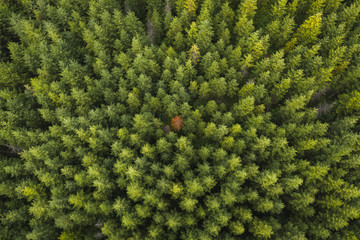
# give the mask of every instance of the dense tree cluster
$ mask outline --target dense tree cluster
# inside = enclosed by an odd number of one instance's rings
[[[81,239],[134,239],[199,240],[272,239],[281,240],[360,239],[360,0],[87,0],[0,0],[0,239],[62,240]]]

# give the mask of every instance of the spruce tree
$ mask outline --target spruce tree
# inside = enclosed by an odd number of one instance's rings
[[[16,1],[2,0],[0,9],[0,239],[256,239],[360,239],[360,166],[359,161],[360,67],[360,1],[334,0],[299,1],[215,0],[156,0],[46,1],[38,0]]]

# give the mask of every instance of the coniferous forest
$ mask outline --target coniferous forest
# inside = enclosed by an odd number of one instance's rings
[[[0,240],[52,240],[99,239],[122,240],[263,240],[360,240],[360,0],[0,0]]]

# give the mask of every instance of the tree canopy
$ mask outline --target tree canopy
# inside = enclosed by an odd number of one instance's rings
[[[284,240],[360,239],[360,0],[338,0],[160,0],[0,0],[0,239],[50,240],[100,239],[235,240],[269,239]]]

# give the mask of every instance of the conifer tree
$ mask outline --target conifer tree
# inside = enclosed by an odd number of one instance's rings
[[[44,1],[36,0],[16,1],[2,0],[0,9],[0,239],[302,239],[357,239],[360,235],[360,170],[359,166],[360,62],[360,2],[344,0],[262,0],[223,1],[215,0],[157,0]]]

